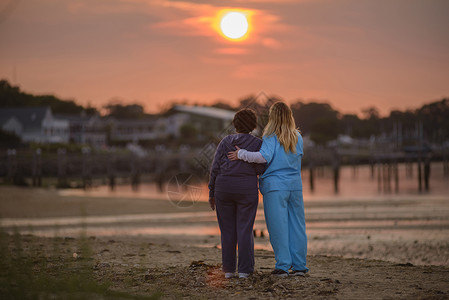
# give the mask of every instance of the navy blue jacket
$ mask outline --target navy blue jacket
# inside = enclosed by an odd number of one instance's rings
[[[257,176],[263,173],[265,169],[265,164],[248,163],[241,160],[230,161],[227,157],[227,153],[236,150],[235,146],[254,152],[258,152],[262,144],[262,140],[250,134],[242,133],[229,135],[221,141],[217,148],[210,172],[209,189],[209,197],[214,197],[214,192],[217,191],[244,194],[258,193],[258,183]]]

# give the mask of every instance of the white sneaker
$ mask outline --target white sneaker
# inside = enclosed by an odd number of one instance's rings
[[[305,277],[305,275],[306,271],[304,270],[301,271],[297,270],[292,270],[292,272],[288,275],[296,276],[300,276]]]
[[[248,273],[239,273],[238,276],[239,274],[239,278],[248,278],[250,274]]]
[[[234,273],[232,273],[228,272],[230,273],[225,273],[225,278],[228,279],[236,277],[236,274]]]

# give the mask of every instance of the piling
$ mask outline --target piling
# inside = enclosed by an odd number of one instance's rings
[[[167,179],[165,175],[167,167],[166,159],[166,155],[164,154],[166,151],[165,146],[159,145],[154,149],[156,150],[155,154],[154,163],[156,178],[156,183],[158,187],[159,192],[161,193],[165,191],[165,185],[166,179]]]
[[[32,185],[35,186],[42,186],[42,166],[41,153],[41,149],[39,148],[33,152],[32,171]]]
[[[432,156],[428,155],[425,160],[424,163],[424,183],[425,191],[429,191],[429,182],[431,163],[431,157]]]
[[[8,156],[7,163],[7,181],[10,182],[14,182],[14,178],[16,177],[17,171],[16,151],[15,149],[8,149],[7,152],[7,158]]]
[[[382,192],[382,164],[379,160],[377,164],[378,184],[378,192]]]
[[[358,164],[355,158],[353,158],[352,161],[352,167],[353,171],[352,169],[353,178],[356,178],[358,175]]]
[[[382,178],[383,192],[385,193],[389,192],[389,187],[388,189],[389,184],[388,179],[389,181],[389,177],[388,172],[389,172],[388,163],[385,161],[382,165]]]
[[[339,193],[339,189],[340,169],[340,158],[336,150],[334,150],[333,156],[334,154],[333,161],[333,170],[334,188],[334,193],[337,194]]]
[[[139,189],[140,181],[140,161],[138,158],[134,157],[133,158],[131,161],[131,183],[132,189],[133,191],[137,191]]]
[[[446,150],[443,150],[443,176],[445,177],[449,177],[449,161],[448,157],[447,152]]]
[[[406,177],[408,178],[412,178],[413,176],[413,162],[408,160],[405,163],[406,173]]]
[[[58,187],[66,187],[68,186],[67,182],[66,165],[67,162],[66,157],[66,149],[62,148],[57,149],[58,164],[58,168],[57,172],[58,180]]]
[[[392,189],[391,188],[392,169],[392,166],[391,161],[388,161],[387,164],[387,189],[388,193],[391,193]]]
[[[108,183],[110,191],[114,191],[115,190],[116,182],[116,158],[114,154],[112,154],[110,159],[107,164]]]
[[[418,170],[417,169],[418,177],[417,175],[418,179],[418,191],[421,192],[422,192],[422,170],[421,161],[421,157],[418,158],[417,168]]]
[[[399,191],[399,165],[397,161],[394,164],[394,171],[395,187],[395,192],[398,193]]]
[[[375,177],[375,165],[373,160],[370,160],[370,169],[371,179],[374,179]]]
[[[92,186],[91,163],[90,165],[90,148],[86,147],[82,147],[82,181],[83,189],[87,189],[87,188]]]

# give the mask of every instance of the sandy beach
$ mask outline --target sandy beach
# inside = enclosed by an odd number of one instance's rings
[[[219,247],[219,234],[215,216],[206,202],[199,201],[190,207],[177,208],[162,195],[150,195],[146,197],[109,197],[94,195],[73,195],[50,189],[23,189],[12,187],[1,187],[0,213],[2,230],[7,233],[4,238],[13,254],[17,243],[18,232],[24,252],[45,258],[47,263],[35,268],[36,276],[45,272],[50,273],[64,263],[68,273],[75,269],[81,258],[88,256],[96,282],[110,282],[109,290],[125,292],[135,296],[150,295],[164,299],[192,298],[215,299],[239,298],[244,299],[295,299],[300,297],[342,299],[449,299],[449,202],[445,196],[399,196],[337,199],[323,198],[305,202],[307,230],[309,241],[308,265],[311,270],[306,277],[274,278],[269,275],[275,264],[263,218],[263,210],[259,209],[256,222],[256,272],[248,280],[224,279],[220,270],[221,254]],[[91,252],[86,253],[80,245],[82,232],[86,237]]]

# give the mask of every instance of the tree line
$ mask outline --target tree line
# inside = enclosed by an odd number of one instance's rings
[[[303,135],[309,135],[311,140],[319,144],[324,144],[343,134],[360,139],[366,139],[383,135],[390,135],[395,132],[401,134],[406,142],[416,136],[422,127],[422,136],[427,142],[441,144],[449,140],[449,98],[443,99],[426,104],[419,108],[402,111],[393,109],[388,116],[382,117],[374,106],[363,110],[361,117],[355,114],[344,114],[333,108],[329,103],[317,102],[305,102],[301,100],[292,101],[291,106],[296,123]],[[83,112],[88,115],[99,113],[98,109],[90,106],[85,107],[76,103],[72,100],[63,100],[51,95],[34,95],[23,92],[19,87],[13,86],[5,80],[0,80],[0,108],[5,107],[36,106],[49,106],[54,113],[73,114],[79,114]],[[111,102],[103,107],[105,116],[114,117],[118,119],[142,119],[150,116],[140,104],[126,104]],[[218,101],[209,106],[235,111],[246,106],[250,103],[257,103],[256,96],[248,96],[241,99],[238,105],[234,106],[222,101]],[[277,97],[268,97],[268,103],[281,100]],[[159,113],[166,114],[169,108]],[[172,107],[177,103],[172,103]]]
[[[292,101],[291,107],[296,124],[304,136],[308,135],[310,139],[318,144],[325,144],[330,141],[334,140],[340,135],[347,135],[359,139],[368,139],[372,137],[401,135],[403,144],[412,143],[416,142],[416,138],[422,127],[422,137],[425,142],[440,144],[449,141],[449,98],[443,98],[443,99],[426,104],[416,109],[410,109],[402,111],[398,110],[392,110],[388,116],[381,117],[377,108],[373,106],[362,110],[362,116],[360,117],[356,114],[344,114],[333,108],[329,103],[317,102],[305,102],[301,100]],[[233,107],[226,103],[220,102],[211,106],[222,108],[236,110],[246,107],[250,103],[256,101],[256,96],[250,96],[241,100],[238,106]],[[281,100],[277,97],[271,97],[267,99],[268,104]]]

